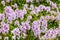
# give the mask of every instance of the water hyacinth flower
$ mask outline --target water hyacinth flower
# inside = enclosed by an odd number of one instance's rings
[[[31,15],[27,17],[27,21],[29,21],[33,18],[32,17]]]
[[[47,39],[50,38],[51,38],[51,36],[53,29],[48,29],[50,30],[46,31],[45,35],[43,37]]]
[[[38,15],[38,11],[39,13],[38,7],[35,7],[33,11],[33,15],[34,13],[37,17]]]
[[[51,16],[47,15],[46,14],[45,19],[49,20],[51,18],[49,17]]]
[[[44,0],[41,1],[40,0],[22,0],[22,1],[19,1],[19,0],[1,0],[1,7],[0,8],[2,9],[0,11],[4,11],[0,14],[0,34],[2,34],[2,38],[3,38],[3,35],[6,35],[4,36],[5,37],[5,40],[9,40],[8,37],[12,37],[12,40],[16,40],[16,38],[17,38],[17,40],[20,40],[22,37],[24,39],[26,38],[27,40],[30,40],[31,39],[31,40],[34,40],[34,39],[40,40],[41,37],[44,38],[48,40],[49,39],[52,38],[52,39],[56,39],[57,35],[60,36],[60,24],[58,24],[58,23],[60,23],[60,13],[59,13],[59,4],[53,3],[51,0],[46,0],[44,1]],[[59,22],[57,23],[59,26],[57,26],[58,28],[56,28],[54,27],[53,29],[51,28],[52,27],[54,26],[54,23],[52,23],[53,25],[51,25],[51,27],[49,25],[47,25],[48,22],[50,22],[51,19],[54,22],[55,21]],[[45,13],[48,13],[45,15]],[[16,29],[15,26],[17,26]],[[41,40],[44,40],[44,39],[41,39]],[[39,2],[41,2],[40,4]],[[23,7],[21,8],[21,6]],[[49,26],[48,28],[47,26]],[[29,31],[29,33],[27,31]],[[33,36],[32,34],[34,34]],[[58,9],[56,10],[56,9]],[[56,13],[56,12],[58,12]],[[36,16],[36,18],[35,17]],[[25,19],[27,19],[25,20]],[[37,19],[35,20],[35,19]],[[12,26],[10,27],[10,26]],[[30,32],[32,32],[30,33]],[[16,36],[18,36],[16,37]],[[28,37],[30,37],[28,38]],[[43,2],[43,3],[42,3]],[[58,5],[58,6],[57,6]],[[20,9],[19,9],[20,8]],[[55,8],[55,9],[54,8]],[[56,15],[57,14],[57,15]],[[27,18],[26,18],[27,17]],[[50,29],[49,28],[50,28]],[[17,37],[18,37],[18,38]]]
[[[17,19],[18,18],[23,19],[24,18],[24,14],[23,10],[20,10],[16,9],[15,11]]]
[[[20,36],[20,32],[19,28],[16,28],[12,30],[11,33],[13,33],[14,36]]]
[[[20,24],[18,20],[15,21],[15,25],[21,26],[20,25]]]
[[[24,8],[28,9],[26,8],[28,8],[28,4],[24,4]]]
[[[10,6],[6,6],[5,9],[6,18],[9,18],[7,19],[12,18],[10,19],[14,20],[16,19],[16,15],[14,11]]]
[[[4,21],[5,19],[5,15],[4,14],[0,14],[0,20]]]
[[[26,0],[26,2],[29,2],[29,0]]]
[[[8,33],[9,31],[9,24],[3,23],[0,25],[2,26],[1,31],[2,29],[2,34]]]
[[[43,5],[41,5],[37,8],[41,11],[44,11],[42,10],[46,7]]]
[[[60,35],[60,28],[56,28],[55,30],[56,34]]]
[[[56,20],[60,20],[60,13],[58,13],[56,17]]]
[[[12,10],[10,6],[7,6],[3,9],[5,9],[5,13],[7,14],[11,12],[10,10]]]
[[[10,24],[12,23],[12,18],[8,18],[10,19],[7,19],[7,23]]]
[[[14,11],[12,13],[12,20],[15,20],[16,19],[16,15]]]
[[[22,26],[21,24],[20,29],[23,33],[26,33],[26,30],[30,30],[30,26],[28,22],[22,22]]]
[[[55,19],[54,15],[51,15],[51,20],[55,20]]]
[[[34,14],[37,14],[38,13],[37,8],[36,6],[34,9]]]
[[[40,37],[40,31],[41,33],[40,28],[40,26],[38,21],[34,21],[32,25],[32,29],[34,33],[34,34],[36,37]]]
[[[12,0],[7,0],[5,1],[9,3],[11,1]]]
[[[42,16],[40,17],[40,21],[42,21],[46,18],[43,16]]]
[[[32,24],[32,26],[34,25],[38,26],[36,25],[40,26],[40,20],[36,20],[38,21],[34,21]]]
[[[29,9],[32,10],[34,10],[34,6],[35,5],[31,4]]]
[[[36,2],[39,2],[41,0],[36,0]]]
[[[27,2],[30,3],[28,2],[33,2],[33,0],[26,0],[26,2]]]
[[[15,8],[18,8],[17,4],[16,3],[12,6]]]
[[[50,2],[50,4],[52,7],[53,8],[57,8],[56,3]]]
[[[27,14],[27,11],[25,7],[23,10],[23,14]]]
[[[20,32],[26,33],[26,27],[24,26],[20,26],[20,28],[18,28],[22,31]]]
[[[26,30],[30,30],[30,27],[29,22],[25,21],[27,22],[23,22],[22,25],[23,26],[25,26]]]
[[[40,23],[42,23],[41,27],[41,31],[44,32],[47,30],[47,20],[44,20]]]
[[[50,12],[50,7],[45,7],[44,10],[47,10],[45,11]]]
[[[4,7],[5,5],[5,1],[1,1],[1,3]]]
[[[50,11],[52,15],[53,15],[57,13],[54,11]]]

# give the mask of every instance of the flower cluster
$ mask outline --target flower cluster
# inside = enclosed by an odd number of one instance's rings
[[[22,1],[24,0],[21,1],[17,0],[19,1],[15,0],[5,0],[1,1],[1,6],[2,6],[4,10],[3,9],[3,13],[0,13],[0,32],[1,36],[0,34],[0,39],[5,40],[3,39],[8,40],[9,38],[13,38],[10,40],[14,39],[14,40],[18,38],[20,40],[21,40],[22,37],[24,40],[26,40],[26,38],[30,37],[29,40],[33,40],[32,38],[34,38],[34,40],[36,39],[38,38],[39,40],[43,39],[43,40],[47,39],[46,40],[52,39],[50,40],[55,39],[56,39],[59,34],[60,37],[60,13],[58,9],[58,5],[57,7],[58,4],[50,0],[45,0],[47,1],[43,0],[42,1],[40,0],[25,0],[24,3]],[[4,39],[1,38],[5,37],[4,38]],[[27,32],[28,30],[28,34]],[[35,4],[36,3],[38,4]],[[21,6],[23,7],[20,7]]]

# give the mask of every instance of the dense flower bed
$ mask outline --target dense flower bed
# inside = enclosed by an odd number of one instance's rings
[[[58,40],[56,39],[60,40],[60,0],[0,0],[0,40]]]

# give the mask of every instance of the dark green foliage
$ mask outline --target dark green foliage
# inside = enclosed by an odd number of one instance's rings
[[[35,37],[34,34],[32,30],[27,30],[27,38],[26,36],[25,40],[39,40],[39,38]]]
[[[58,35],[57,34],[56,39],[60,40],[60,36]]]
[[[45,10],[39,13],[41,14],[38,15],[42,16],[45,16],[50,14],[49,12],[48,14]]]
[[[59,26],[57,21],[56,23],[56,20],[51,21],[53,20],[49,20],[47,24],[47,27],[48,29],[53,28],[58,28]]]
[[[39,36],[42,36],[46,34],[42,32],[41,32],[41,35]]]
[[[0,3],[0,13],[3,13],[4,9],[3,5]]]
[[[53,1],[55,3],[60,4],[60,0],[50,0]]]
[[[20,40],[24,40],[24,38],[20,37]]]

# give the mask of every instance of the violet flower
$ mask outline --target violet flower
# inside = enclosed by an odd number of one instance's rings
[[[26,0],[26,2],[33,2],[33,0]]]
[[[2,23],[1,25],[2,27],[2,34],[4,34],[9,32],[9,24]]]
[[[13,33],[14,36],[20,36],[20,32],[19,28],[16,28],[12,30],[11,33]]]
[[[0,20],[4,20],[3,21],[5,20],[5,15],[4,14],[0,14]]]
[[[34,33],[34,34],[36,37],[40,37],[40,33],[41,33],[40,29],[40,25],[38,21],[34,21],[32,25],[32,29]]]
[[[11,1],[12,0],[7,0],[5,1],[9,3]]]
[[[58,13],[56,17],[56,20],[60,20],[60,13]]]
[[[52,2],[50,2],[50,4],[53,8],[57,8],[56,4]]]
[[[50,12],[50,7],[45,7],[44,9],[48,12]]]
[[[5,1],[1,1],[1,3],[4,7],[5,5]]]
[[[48,21],[44,20],[43,19],[41,27],[43,31],[47,28],[47,22]]]
[[[20,26],[19,21],[17,19],[15,22],[15,26],[16,25]]]
[[[36,0],[36,2],[39,2],[41,0]]]

